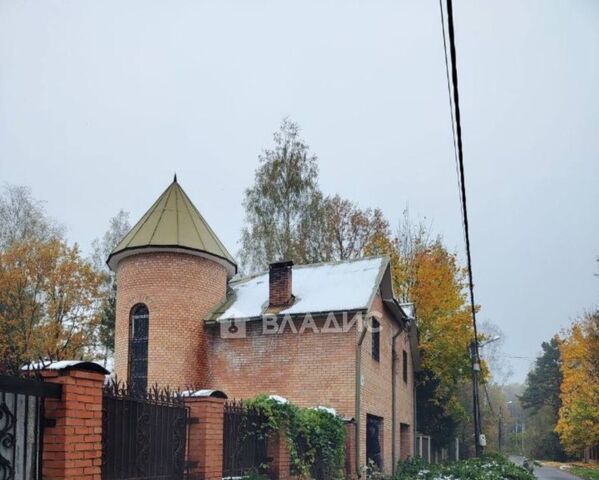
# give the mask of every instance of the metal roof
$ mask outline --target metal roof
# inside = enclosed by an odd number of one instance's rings
[[[281,315],[327,314],[331,312],[356,311],[367,311],[371,306],[373,299],[382,283],[388,283],[388,289],[392,298],[391,276],[387,273],[390,268],[389,258],[384,255],[343,261],[303,265],[294,265],[292,269],[294,302],[280,311]],[[268,271],[248,278],[230,281],[228,297],[210,313],[205,320],[210,323],[235,319],[256,319],[268,312],[269,284]]]
[[[148,251],[179,251],[200,256],[208,257],[222,264],[227,270],[229,277],[233,276],[237,270],[237,266],[233,258],[178,183],[175,175],[174,180],[150,208],[112,251],[107,261],[110,268],[115,271],[119,261],[128,256],[138,253],[144,253]]]

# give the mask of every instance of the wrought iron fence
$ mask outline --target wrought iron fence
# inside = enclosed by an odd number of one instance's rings
[[[268,420],[259,409],[253,408],[236,401],[229,401],[225,402],[224,417],[223,458],[223,474],[224,478],[241,476],[251,473],[262,472],[266,468],[267,456],[267,441],[264,426]]]
[[[103,398],[102,472],[102,478],[112,480],[166,480],[183,479],[185,475],[185,453],[187,437],[188,409],[179,395],[167,389],[152,388],[146,394],[130,390],[127,385],[115,382],[105,386]]]
[[[45,382],[39,379],[31,378],[21,378],[10,376],[0,376],[0,480],[35,480],[41,478],[41,469],[44,417],[44,398],[61,398],[61,385]]]

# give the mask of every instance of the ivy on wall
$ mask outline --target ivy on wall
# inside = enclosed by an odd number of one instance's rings
[[[300,478],[324,478],[331,479],[344,478],[345,444],[345,425],[342,419],[336,415],[324,409],[312,408],[302,408],[288,402],[278,401],[265,395],[261,395],[243,402],[247,405],[259,409],[268,421],[253,425],[249,434],[256,435],[261,438],[265,438],[277,432],[283,432],[286,436],[292,469]]]

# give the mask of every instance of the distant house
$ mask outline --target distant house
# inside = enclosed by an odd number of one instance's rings
[[[107,263],[117,274],[117,316],[115,346],[115,371],[120,378],[127,378],[134,388],[144,388],[155,383],[176,388],[195,386],[218,389],[235,398],[247,398],[262,393],[278,395],[300,405],[329,407],[357,424],[359,464],[364,465],[369,458],[389,472],[395,461],[413,455],[415,426],[414,401],[414,374],[419,362],[415,323],[408,309],[398,303],[392,292],[390,261],[387,257],[372,257],[335,263],[294,265],[290,262],[272,263],[268,272],[236,280],[237,267],[233,258],[179,185],[175,180],[111,253]]]

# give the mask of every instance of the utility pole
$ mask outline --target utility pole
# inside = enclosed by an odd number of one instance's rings
[[[502,446],[503,436],[502,432],[503,426],[503,408],[501,405],[499,409],[498,426],[498,447],[499,453],[502,453]]]
[[[472,387],[473,407],[475,446],[475,451],[476,457],[480,457],[483,452],[483,447],[481,444],[481,420],[479,394],[479,379],[480,367],[479,346],[476,340],[470,343],[470,352],[472,363]]]

